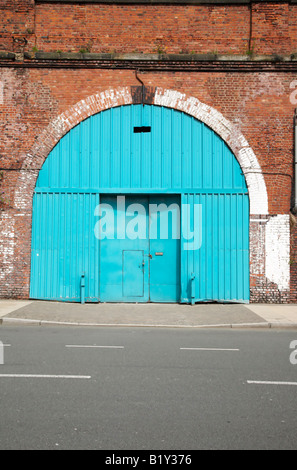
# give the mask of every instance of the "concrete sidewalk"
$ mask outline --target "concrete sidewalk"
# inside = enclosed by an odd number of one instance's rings
[[[197,304],[193,306],[176,304],[89,304],[82,305],[75,303],[35,301],[0,300],[0,324],[9,325],[20,323],[30,325],[52,325],[59,324],[63,325],[110,326],[176,327],[205,328],[215,327],[236,328],[297,328],[297,304],[286,305],[280,304],[253,304],[249,305],[235,304]]]

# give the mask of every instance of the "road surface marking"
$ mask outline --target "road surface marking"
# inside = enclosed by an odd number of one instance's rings
[[[241,351],[238,349],[233,349],[217,348],[196,348],[192,347],[194,348],[180,348],[180,350],[189,350],[206,351]]]
[[[62,379],[90,379],[91,377],[92,376],[72,375],[53,375],[33,374],[0,374],[0,378],[41,378]]]
[[[297,382],[293,382],[277,381],[254,381],[248,380],[247,383],[250,384],[268,385],[284,385],[297,386]]]
[[[65,347],[70,348],[93,348],[110,349],[124,349],[124,346],[115,346],[97,345],[65,345]]]

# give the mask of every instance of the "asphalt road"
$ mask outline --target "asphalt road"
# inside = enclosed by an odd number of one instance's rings
[[[297,337],[297,330],[210,330],[126,328],[22,327],[0,327],[0,340],[4,345],[4,364],[0,366],[0,449],[84,449],[129,450],[258,449],[297,449],[297,365],[292,364],[295,357],[290,345]]]

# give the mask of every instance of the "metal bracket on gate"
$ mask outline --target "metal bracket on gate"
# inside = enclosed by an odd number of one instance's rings
[[[81,276],[81,304],[85,304],[85,274],[84,272]]]
[[[191,273],[191,305],[194,305],[195,303],[195,273]]]

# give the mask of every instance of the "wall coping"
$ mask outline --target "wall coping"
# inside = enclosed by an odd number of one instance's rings
[[[259,54],[216,54],[212,53],[192,54],[168,54],[146,53],[80,53],[52,52],[34,52],[36,53],[25,52],[24,58],[30,60],[49,60],[89,61],[111,60],[118,61],[169,61],[174,61],[209,62],[223,61],[228,62],[297,62],[297,53],[289,55],[277,54],[277,53],[269,55]],[[6,58],[11,58],[11,54]]]
[[[100,3],[123,4],[172,4],[174,5],[179,4],[210,4],[208,5],[217,4],[227,5],[230,4],[239,4],[266,3],[297,3],[297,0],[238,0],[35,0],[35,3],[56,3],[60,4],[67,3],[82,3],[80,4],[89,3]]]
[[[297,62],[297,53],[289,55],[277,54],[277,53],[269,55],[261,54],[222,54],[206,53],[198,54],[194,53],[188,54],[169,54],[147,53],[80,53],[52,52],[24,52],[24,59],[31,61],[92,61],[136,61],[171,62],[169,61],[178,62],[270,62],[274,63],[281,62]],[[0,60],[18,60],[20,55],[12,52],[0,51]]]

